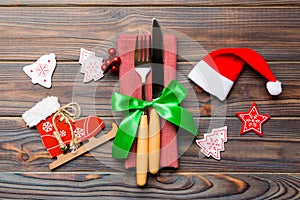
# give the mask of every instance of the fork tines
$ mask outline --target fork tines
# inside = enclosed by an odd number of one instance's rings
[[[136,50],[137,48],[138,52],[137,51],[138,56],[137,61],[142,63],[149,62],[150,54],[150,49],[151,35],[141,34],[137,36]]]

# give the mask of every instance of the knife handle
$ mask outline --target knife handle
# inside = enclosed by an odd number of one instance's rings
[[[145,185],[147,180],[148,162],[148,116],[144,114],[143,114],[140,119],[140,122],[138,130],[137,146],[136,163],[136,177],[137,185],[139,186],[143,186]]]
[[[150,111],[149,118],[149,170],[151,174],[155,174],[157,173],[159,169],[160,151],[160,119],[158,114],[156,110],[152,108]]]

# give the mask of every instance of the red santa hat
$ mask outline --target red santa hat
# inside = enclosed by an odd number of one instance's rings
[[[245,48],[226,48],[224,49],[220,49],[212,52],[203,58],[194,68],[189,74],[188,77],[203,89],[209,93],[219,98],[221,101],[225,100],[233,85],[243,68],[246,63],[254,69],[269,81],[266,85],[268,92],[272,95],[278,95],[282,92],[281,83],[276,78],[273,74],[263,57],[256,52],[251,49]]]

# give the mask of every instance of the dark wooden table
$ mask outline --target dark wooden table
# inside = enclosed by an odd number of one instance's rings
[[[0,5],[0,95],[0,197],[6,199],[54,199],[85,198],[106,199],[132,198],[147,199],[200,199],[204,198],[221,199],[299,199],[300,177],[300,117],[299,113],[300,109],[300,2],[295,0],[286,1],[272,0],[255,1],[245,0],[240,1],[224,0],[160,1],[156,0],[148,1],[133,0],[129,2],[118,0],[108,1],[86,0],[88,1],[70,0],[35,1],[31,0],[1,0]],[[109,148],[99,147],[52,172],[48,171],[48,165],[52,162],[44,148],[37,130],[27,128],[20,115],[44,97],[51,95],[58,96],[62,105],[71,102],[74,95],[74,84],[79,84],[83,77],[79,72],[78,58],[81,47],[91,50],[96,49],[107,49],[116,43],[110,39],[119,33],[132,29],[149,29],[152,17],[158,18],[162,27],[184,34],[202,46],[207,52],[224,47],[249,47],[260,53],[267,61],[274,74],[283,83],[283,93],[277,97],[268,96],[265,86],[266,80],[249,66],[245,68],[229,95],[224,105],[191,83],[200,107],[189,108],[200,121],[199,128],[199,138],[221,120],[228,128],[228,141],[225,146],[226,151],[222,153],[222,160],[218,161],[204,157],[194,142],[179,159],[179,170],[164,169],[156,176],[150,176],[146,188],[137,188],[132,171],[117,170],[117,164],[111,161]],[[33,85],[23,71],[22,67],[32,63],[42,55],[54,52],[57,56],[57,67],[53,77],[52,89],[45,89],[38,85]],[[114,119],[110,107],[111,94],[118,82],[117,76],[107,75],[104,79],[96,83],[95,100],[95,113],[104,119],[108,131]],[[248,110],[252,102],[256,102],[261,113],[269,114],[272,118],[263,126],[264,136],[260,137],[253,132],[240,137],[241,122],[234,113]],[[189,46],[188,41],[180,40],[178,44],[178,54],[190,55],[188,60],[178,58],[178,72],[186,77],[192,68],[205,54],[199,54]],[[87,91],[78,89],[78,98],[85,102]],[[83,115],[89,113],[83,109]]]

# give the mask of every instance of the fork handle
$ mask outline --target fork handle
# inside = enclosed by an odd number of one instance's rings
[[[145,185],[147,180],[148,162],[148,116],[144,114],[143,114],[140,119],[140,122],[138,130],[137,146],[136,163],[136,177],[137,185],[139,186],[143,186]]]

